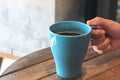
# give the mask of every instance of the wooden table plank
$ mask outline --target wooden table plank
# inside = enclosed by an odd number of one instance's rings
[[[88,79],[89,80],[120,80],[120,65],[116,66],[110,70],[109,70],[98,75],[92,78]]]
[[[6,69],[6,71],[1,75],[3,75],[16,71],[20,70],[24,68],[26,68],[35,64],[40,63],[42,62],[53,58],[51,53],[50,48],[45,48],[45,49],[35,52],[34,52],[29,55],[25,56],[22,58],[21,58],[15,62],[15,63],[8,67],[8,69]]]
[[[83,65],[83,71],[82,80],[84,80],[88,79],[99,74],[104,72],[105,71],[110,69],[120,64],[120,50],[119,50],[106,54],[99,56],[88,61],[85,61]],[[44,78],[41,80],[66,80],[66,79],[61,79],[55,74],[52,75]],[[71,79],[74,80],[81,80],[80,78],[78,79]],[[68,78],[67,80],[70,80]],[[105,79],[108,80],[110,79]]]
[[[1,76],[0,79],[1,80],[65,80],[67,79],[62,79],[58,77],[57,76],[55,72],[55,69],[54,60],[51,58],[47,59],[46,61],[46,59],[41,62],[36,63],[33,65],[28,66],[30,67],[23,68],[19,70],[13,72],[9,74]],[[82,80],[83,80],[89,79],[99,74],[111,69],[120,64],[120,50],[116,51],[106,54],[103,54],[103,55],[92,58],[84,61],[83,66],[83,71]],[[76,79],[71,79],[74,80],[81,80],[80,78]],[[33,56],[30,56],[30,59],[31,57],[33,58]],[[26,62],[31,62],[32,61],[28,61]],[[22,64],[18,64],[16,65],[20,65]],[[37,61],[37,59],[35,59],[35,60]],[[38,56],[37,54],[36,56]],[[26,59],[24,60],[26,61]],[[33,61],[34,59],[32,59]],[[70,78],[69,80],[71,80]]]
[[[0,80],[41,80],[41,78],[45,77],[51,74],[55,73],[55,71],[54,60],[52,59],[50,60],[49,60],[39,64],[37,64],[28,68],[23,69],[19,71],[12,73],[8,75],[4,76],[1,77]]]
[[[30,54],[16,61],[15,63],[8,67],[8,69],[6,69],[6,70],[2,75],[10,74],[10,73],[18,71],[24,68],[26,68],[30,66],[34,65],[38,63],[41,63],[42,62],[53,58],[51,52],[50,48],[46,48],[42,50],[40,50],[38,51]],[[93,51],[91,47],[89,47],[87,53],[86,58],[85,56],[85,61],[86,61],[97,56],[99,56],[99,54],[97,54],[97,53]]]
[[[120,50],[116,51],[110,53],[104,54],[103,55],[90,60],[89,61],[84,63],[83,65],[85,70],[84,71],[83,76],[83,80],[87,79],[98,74],[110,69],[120,64]]]

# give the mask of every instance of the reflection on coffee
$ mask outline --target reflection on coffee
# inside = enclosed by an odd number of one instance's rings
[[[57,32],[57,34],[61,35],[65,35],[68,36],[66,35],[71,36],[82,35],[80,33],[76,32]]]

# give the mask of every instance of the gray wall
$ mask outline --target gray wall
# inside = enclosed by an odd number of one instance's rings
[[[79,0],[11,0],[0,0],[0,51],[2,51],[13,54],[14,55],[23,56],[35,51],[38,50],[45,48],[49,46],[48,35],[48,31],[49,25],[53,24],[55,21],[70,20],[84,21],[84,17],[82,17],[86,14],[84,14],[85,6],[85,1]]]
[[[54,20],[55,14],[55,1],[53,0],[0,0],[0,51],[6,51],[4,52],[10,53],[16,55],[23,56],[30,53],[35,51],[49,46],[48,39],[48,29],[49,25],[54,23],[56,21]]]

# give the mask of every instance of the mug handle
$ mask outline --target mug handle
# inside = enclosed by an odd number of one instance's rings
[[[96,26],[91,26],[92,31],[93,30],[97,30],[99,28]],[[93,38],[95,37],[91,35],[91,40],[95,39]]]
[[[97,46],[92,46],[93,50],[99,54],[103,54],[103,51],[98,49]],[[97,30],[99,28],[96,26],[92,26],[90,27],[94,30]],[[91,35],[91,40],[94,40],[94,36]]]

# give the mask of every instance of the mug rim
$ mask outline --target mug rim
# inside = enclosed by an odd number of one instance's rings
[[[53,24],[49,27],[49,33],[59,36],[64,37],[79,37],[83,36],[88,35],[91,31],[92,30],[90,26],[82,22],[78,21],[60,21],[58,22],[57,22]],[[72,36],[68,35],[61,35],[56,33],[52,31],[51,32],[51,27],[53,27],[55,25],[62,23],[70,23],[68,22],[79,23],[86,26],[89,30],[89,31],[81,35],[76,35]]]

